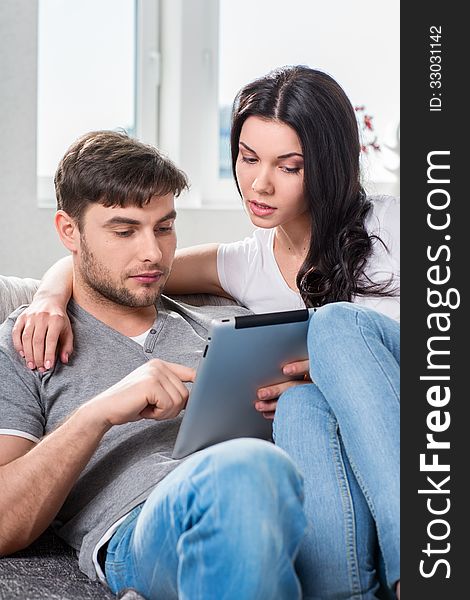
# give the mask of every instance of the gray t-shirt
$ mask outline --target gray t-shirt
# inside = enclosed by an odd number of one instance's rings
[[[35,441],[53,430],[80,405],[117,382],[149,359],[158,358],[196,368],[201,357],[211,319],[234,315],[247,314],[247,310],[236,306],[217,306],[193,307],[162,297],[158,305],[158,316],[143,346],[106,325],[71,301],[68,310],[74,331],[74,351],[69,365],[56,364],[53,370],[42,375],[27,368],[12,346],[11,331],[16,318],[22,309],[15,310],[0,328],[0,433],[21,435]],[[80,568],[92,579],[97,578],[92,559],[93,550],[105,531],[122,516],[147,498],[156,484],[182,462],[170,458],[182,417],[181,413],[177,418],[165,421],[144,420],[114,427],[105,434],[100,445],[75,484],[60,511],[54,524],[56,531],[64,540],[78,551]]]

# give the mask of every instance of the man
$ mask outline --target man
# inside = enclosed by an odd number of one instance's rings
[[[79,567],[92,578],[105,579],[114,593],[131,586],[148,598],[298,598],[301,590],[293,564],[305,529],[301,478],[289,457],[274,445],[257,440],[236,440],[211,447],[181,462],[170,457],[188,394],[187,384],[193,381],[211,317],[246,312],[238,307],[210,307],[193,311],[160,295],[171,268],[176,245],[174,198],[187,186],[185,175],[158,151],[118,133],[96,132],[84,136],[72,145],[60,163],[55,180],[58,205],[55,222],[60,239],[73,256],[74,274],[73,295],[68,310],[75,332],[75,355],[68,366],[58,361],[52,370],[42,373],[25,369],[11,342],[11,330],[20,311],[13,313],[0,330],[0,490],[0,554],[9,554],[30,544],[52,521],[60,536],[79,551]]]

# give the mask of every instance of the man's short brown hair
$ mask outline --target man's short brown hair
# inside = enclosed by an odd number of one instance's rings
[[[132,205],[141,207],[147,203],[155,196],[162,196],[172,193],[176,196],[189,187],[185,173],[176,167],[172,161],[163,155],[155,148],[130,137],[124,133],[109,131],[96,131],[85,134],[72,144],[60,162],[54,178],[58,210],[63,210],[80,225],[85,211],[91,203],[98,203],[107,207],[116,206],[124,207]]]

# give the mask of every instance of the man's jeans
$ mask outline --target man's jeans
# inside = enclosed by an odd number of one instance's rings
[[[286,455],[267,442],[243,439],[219,444],[194,455],[158,484],[142,508],[137,507],[114,535],[109,544],[106,565],[107,581],[114,592],[132,586],[147,598],[204,600],[217,599],[294,599],[302,597],[311,600],[355,600],[376,598],[378,586],[376,542],[378,538],[388,586],[392,588],[399,576],[399,327],[395,322],[375,312],[345,302],[324,306],[314,314],[308,334],[312,384],[296,386],[279,398],[274,425],[275,442],[289,454],[305,478],[305,507],[302,511],[302,488],[299,473]]]
[[[305,510],[309,525],[297,561],[297,567],[305,598],[322,600],[337,598],[351,599],[375,598],[377,590],[377,537],[389,589],[393,589],[399,577],[400,516],[399,497],[399,325],[394,321],[374,311],[348,303],[335,303],[319,308],[311,320],[308,339],[311,377],[315,383],[292,388],[282,395],[278,403],[274,425],[275,442],[292,457],[305,479]]]
[[[114,594],[127,587],[136,589],[147,599],[171,600],[178,598],[187,600],[258,599],[295,600],[301,597],[300,583],[294,568],[294,561],[306,528],[306,521],[302,507],[303,496],[302,479],[290,457],[271,443],[253,439],[239,439],[216,445],[193,455],[158,484],[144,504],[134,509],[112,537],[108,547],[106,563],[106,579]]]

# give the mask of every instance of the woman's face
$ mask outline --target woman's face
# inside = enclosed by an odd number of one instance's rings
[[[264,228],[270,228],[288,223],[306,212],[307,206],[303,191],[304,163],[300,141],[294,129],[284,123],[274,120],[266,120],[256,116],[251,116],[246,119],[241,129],[236,167],[237,179],[248,214],[254,225]]]

